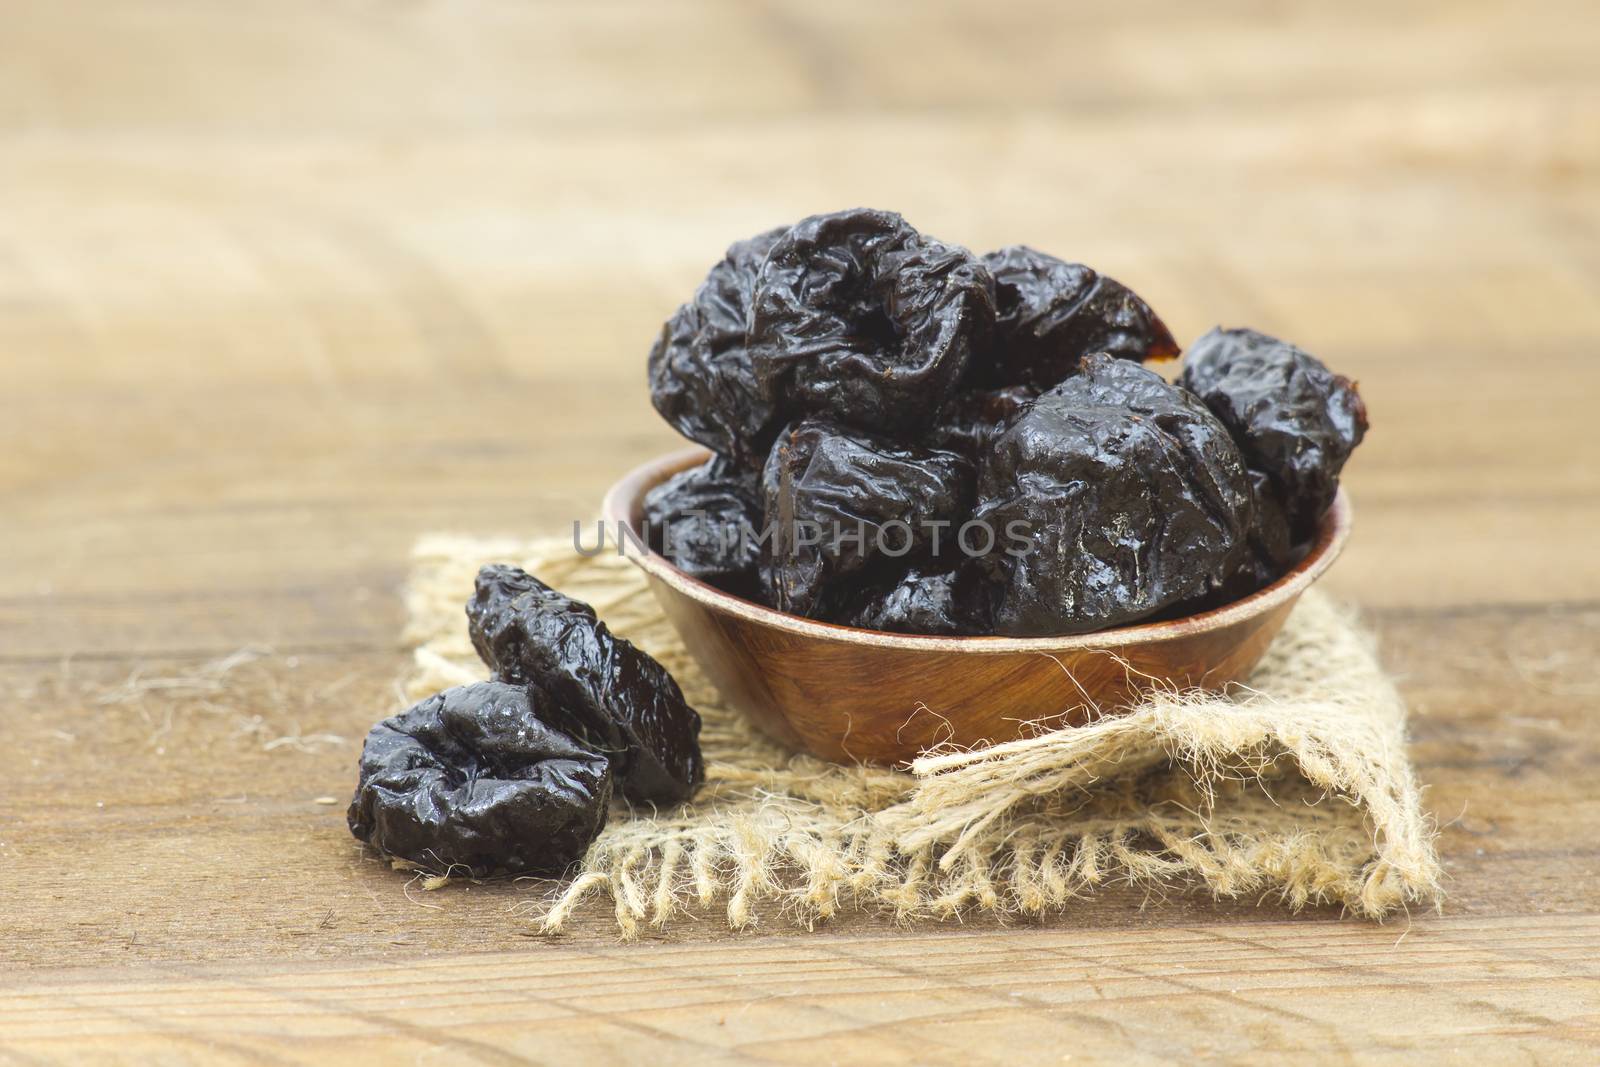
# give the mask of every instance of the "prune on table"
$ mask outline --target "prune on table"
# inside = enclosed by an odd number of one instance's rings
[[[744,470],[722,456],[714,456],[704,464],[685,470],[652,489],[643,500],[643,518],[652,547],[685,573],[740,596],[753,597],[757,592],[759,550],[755,536],[761,528],[762,500],[759,471]]]
[[[1028,386],[1011,386],[995,389],[971,388],[960,390],[938,415],[931,431],[924,436],[924,442],[930,446],[959,452],[976,461],[986,454],[993,441],[1018,418],[1038,395],[1038,390]]]
[[[672,803],[687,799],[704,779],[699,743],[700,717],[686,702],[676,681],[658,662],[626,640],[613,635],[589,605],[569,598],[515,567],[493,564],[479,570],[474,597],[466,607],[472,644],[499,681],[528,686],[537,694],[547,719],[613,759],[620,792],[630,801]]]
[[[748,339],[758,376],[768,395],[789,415],[821,418],[876,433],[895,434],[923,429],[953,394],[975,348],[985,345],[994,320],[993,281],[988,269],[969,252],[922,235],[893,212],[857,209],[809,217],[796,224],[773,245],[756,279]]]
[[[979,635],[991,632],[992,622],[988,582],[972,560],[934,571],[915,565],[897,582],[885,590],[871,590],[847,612],[833,620],[859,628],[900,633],[945,636]]]
[[[757,378],[746,344],[750,302],[756,275],[768,252],[787,227],[779,227],[730,246],[723,260],[713,267],[690,301],[679,308],[664,325],[648,359],[652,402],[662,417],[685,436],[747,466],[758,468],[765,456],[767,443],[781,421]]]
[[[848,577],[863,575],[870,565],[906,567],[931,555],[935,539],[940,540],[942,553],[952,557],[959,551],[955,537],[973,504],[975,474],[972,462],[955,452],[895,444],[824,422],[808,421],[795,424],[778,436],[763,474],[764,516],[770,536],[763,545],[761,573],[770,605],[793,614],[823,619],[836,611]]]
[[[353,835],[386,853],[434,868],[466,868],[475,878],[499,871],[557,875],[580,859],[604,825],[612,789],[610,761],[541,720],[535,697],[523,686],[487,682],[451,688],[375,725],[364,742],[358,786],[346,817]]]
[[[1083,359],[1080,371],[1040,397],[996,443],[980,475],[978,519],[988,522],[1009,546],[1018,537],[1026,545],[988,554],[983,562],[1000,586],[996,606],[995,631],[1017,637],[1079,633],[1138,622],[1172,605],[1204,596],[1224,582],[1243,546],[1252,517],[1251,486],[1238,449],[1224,427],[1199,400],[1134,362],[1096,353]]]
[[[1099,352],[1134,361],[1175,358],[1180,352],[1173,336],[1149,305],[1130,289],[1084,265],[1067,262],[1019,244],[989,253],[982,258],[995,278],[997,319],[992,352],[974,363],[974,380],[991,384],[1025,384],[1047,390],[1074,372],[1083,356]]]
[[[1295,346],[1251,329],[1217,329],[1200,338],[1186,353],[1180,384],[1201,398],[1231,432],[1250,467],[1264,473],[1273,484],[1295,540],[1310,537],[1336,494],[1341,469],[1368,429],[1366,409],[1352,381],[1329,371],[1319,360]]]

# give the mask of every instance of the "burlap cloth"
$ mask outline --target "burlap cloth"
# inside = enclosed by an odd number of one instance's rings
[[[1327,903],[1375,920],[1410,905],[1438,902],[1440,870],[1414,772],[1405,753],[1405,707],[1351,615],[1314,590],[1304,596],[1244,691],[1228,698],[1196,693],[1157,694],[1129,713],[976,751],[930,754],[906,772],[835,765],[789,751],[723,706],[683,647],[632,564],[610,552],[584,559],[562,538],[530,543],[430,536],[415,549],[406,638],[415,645],[416,669],[404,685],[410,699],[486,676],[467,639],[463,607],[481,563],[512,562],[593,606],[610,627],[663,661],[703,716],[707,782],[692,804],[669,812],[616,810],[579,870],[532,910],[544,930],[559,930],[577,908],[608,902],[623,936],[720,906],[735,929],[782,912],[808,925],[847,907],[880,908],[902,920],[956,916],[972,909],[1005,915],[1033,915],[1060,908],[1097,887],[1124,882],[1159,892],[1202,888],[1217,896],[1283,900],[1293,907]]]

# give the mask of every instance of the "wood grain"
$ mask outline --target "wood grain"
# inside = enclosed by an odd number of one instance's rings
[[[1600,1044],[1600,969],[1572,934],[1600,935],[1595,919],[1557,924],[1547,919],[1455,920],[1402,929],[1283,923],[1167,927],[1160,938],[1113,930],[1088,943],[1078,934],[1041,930],[751,939],[715,946],[564,947],[546,952],[475,953],[378,965],[310,964],[242,967],[141,966],[109,981],[104,970],[59,973],[24,985],[0,978],[0,1038],[16,1056],[44,1059],[93,1047],[119,1063],[158,1057],[169,1063],[330,1062],[385,1065],[403,1057],[492,1064],[550,1063],[554,1049],[578,1062],[605,1062],[648,1047],[650,1061],[665,1064],[858,1062],[869,1059],[951,1065],[1070,1061],[1160,1064],[1200,1060],[1435,1063],[1442,1056],[1558,1064],[1591,1062]]]
[[[1600,381],[1600,26],[1585,2],[1127,5],[634,2],[511,5],[482,0],[341,4],[111,0],[90,6],[0,1],[0,893],[0,1061],[596,1060],[1104,1060],[1593,1062],[1600,989],[1593,967],[1599,894],[1600,437],[1591,427]],[[1035,928],[903,932],[868,914],[795,938],[781,921],[737,938],[708,917],[647,946],[615,946],[600,916],[559,942],[533,938],[510,909],[548,890],[539,884],[466,885],[427,895],[359,851],[341,824],[360,735],[394,700],[406,551],[420,532],[559,534],[624,470],[678,443],[649,409],[641,369],[648,338],[727,241],[803,213],[858,203],[895,207],[938,236],[982,248],[1020,241],[1091,262],[1141,291],[1184,341],[1219,321],[1286,334],[1360,382],[1375,423],[1346,480],[1361,521],[1327,586],[1367,608],[1416,714],[1414,750],[1451,878],[1444,914],[1376,928],[1250,900],[1152,899],[1116,887]]]

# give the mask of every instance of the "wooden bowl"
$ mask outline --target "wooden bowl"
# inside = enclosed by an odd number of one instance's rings
[[[1079,725],[1092,716],[1130,706],[1144,690],[1160,685],[1218,690],[1249,675],[1304,590],[1333,563],[1348,536],[1353,512],[1342,489],[1305,558],[1279,581],[1241,600],[1196,616],[1072,636],[1043,638],[914,636],[862,630],[795,617],[720,591],[683,573],[658,554],[627,549],[686,646],[727,703],[787,744],[831,761],[903,764],[935,744],[975,745],[1007,741],[1039,728]],[[611,488],[603,504],[606,522],[640,528],[643,496],[667,477],[705,460],[708,453],[694,448],[663,457],[634,469]]]

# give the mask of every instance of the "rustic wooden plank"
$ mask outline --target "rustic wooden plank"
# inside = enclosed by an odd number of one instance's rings
[[[1194,8],[1153,0],[1066,13],[1046,0],[1024,0],[981,12],[953,0],[865,9],[846,0],[765,5],[617,0],[588,4],[498,4],[490,0],[330,11],[318,4],[246,3],[215,10],[172,0],[114,0],[85,20],[56,5],[10,0],[0,8],[9,31],[0,45],[5,94],[0,125],[112,133],[164,129],[268,136],[304,130],[388,136],[548,124],[690,124],[718,118],[871,111],[1008,113],[1020,107],[1105,111],[1160,108],[1197,112],[1424,92],[1516,91],[1543,84],[1591,87],[1593,30],[1581,0],[1510,6],[1484,1],[1399,6],[1364,0],[1329,12],[1308,4],[1265,11],[1245,0]],[[79,77],[89,56],[96,61],[93,78]]]
[[[402,1055],[438,1055],[470,1062],[521,1063],[613,1058],[648,1044],[653,1062],[807,1063],[843,1060],[965,1064],[1074,1059],[1154,1064],[1202,1058],[1234,1062],[1346,1063],[1372,1057],[1408,1064],[1477,1056],[1547,1062],[1585,1062],[1600,1050],[1600,979],[1591,950],[1600,932],[1595,919],[1557,916],[1510,920],[1420,919],[1402,930],[1345,924],[1261,923],[1171,927],[1155,939],[1138,930],[903,933],[896,937],[751,938],[718,946],[554,947],[358,965],[339,963],[214,967],[146,966],[111,981],[103,969],[0,978],[0,1043],[16,1056],[125,1062],[159,1055],[166,1062],[390,1062]]]

